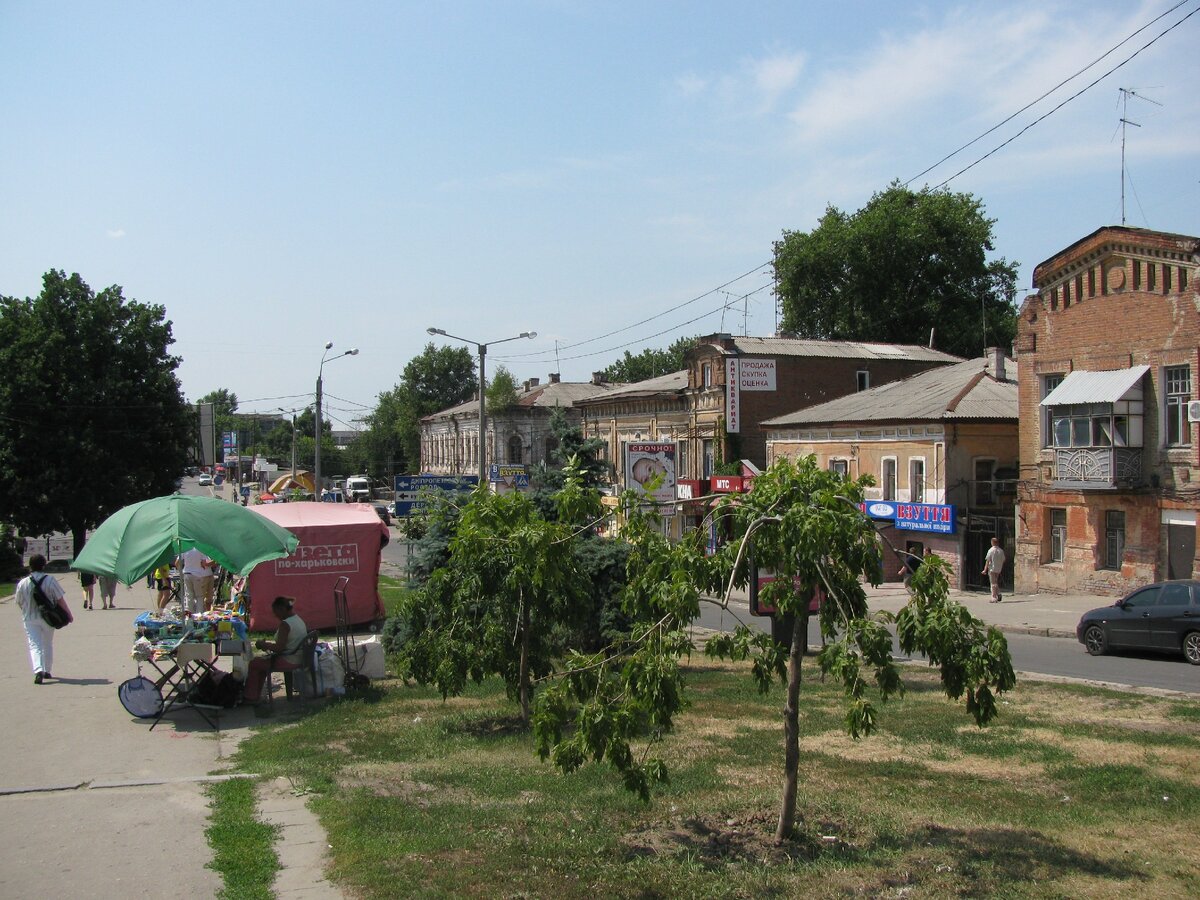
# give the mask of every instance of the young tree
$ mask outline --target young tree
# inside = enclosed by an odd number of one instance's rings
[[[966,357],[979,356],[986,346],[1009,346],[1016,334],[1015,265],[1002,258],[989,261],[986,254],[993,250],[993,219],[986,218],[982,202],[970,195],[943,191],[912,191],[895,182],[852,215],[831,206],[812,232],[787,232],[774,246],[774,264],[783,311],[782,331],[804,337],[927,344],[932,330],[936,348]]]
[[[633,550],[625,608],[642,624],[634,641],[593,657],[573,656],[561,682],[542,693],[534,725],[540,753],[568,771],[588,760],[609,758],[631,788],[647,797],[650,783],[667,775],[660,761],[633,758],[630,742],[643,737],[646,726],[666,730],[682,700],[676,657],[690,647],[683,627],[694,618],[703,592],[725,581],[747,583],[746,548],[752,546],[755,562],[775,572],[763,599],[794,622],[789,647],[743,626],[730,635],[713,636],[705,650],[716,656],[752,660],[751,675],[764,692],[776,678],[786,684],[784,716],[784,783],[776,839],[782,841],[793,835],[799,770],[799,699],[810,602],[817,590],[825,593],[818,617],[826,644],[818,659],[821,669],[845,685],[847,730],[857,739],[875,729],[875,710],[868,691],[872,681],[883,699],[903,690],[892,656],[887,614],[870,615],[862,582],[879,583],[881,561],[878,538],[870,521],[858,510],[870,477],[852,481],[818,467],[814,456],[795,463],[782,459],[756,479],[752,490],[722,507],[738,539],[707,560],[696,538],[671,546],[631,515]],[[984,725],[996,715],[995,695],[1016,684],[1004,636],[949,600],[945,565],[931,558],[911,581],[912,599],[895,619],[903,651],[924,653],[940,670],[947,695],[964,701],[977,724]]]
[[[180,361],[168,351],[174,340],[162,306],[126,301],[117,285],[95,294],[79,275],[50,270],[44,277],[42,291],[36,299],[0,298],[0,460],[0,521],[12,522],[28,535],[62,530],[71,532],[78,553],[86,531],[129,503],[172,492],[186,462],[197,424],[195,410],[185,402],[175,373]]]
[[[477,488],[457,522],[445,567],[435,570],[421,591],[415,593],[406,614],[410,637],[406,645],[408,672],[421,683],[435,683],[445,696],[462,692],[469,677],[477,682],[494,673],[504,678],[510,695],[519,702],[523,722],[530,718],[533,680],[549,673],[561,648],[554,641],[556,626],[574,616],[582,579],[572,556],[571,526],[562,523],[599,510],[598,498],[583,491],[575,475],[560,494],[560,522],[547,522],[521,492],[498,494]]]

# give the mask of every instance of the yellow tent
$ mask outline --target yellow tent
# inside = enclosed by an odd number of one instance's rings
[[[310,493],[314,493],[314,481],[311,473],[297,470],[294,480],[290,472],[280,476],[269,486],[268,490],[277,495],[286,493],[294,488]]]

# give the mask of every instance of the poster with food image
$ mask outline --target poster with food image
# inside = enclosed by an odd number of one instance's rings
[[[625,443],[625,486],[644,493],[648,500],[654,502],[660,515],[675,515],[676,470],[675,466],[677,446],[676,442],[638,442]]]

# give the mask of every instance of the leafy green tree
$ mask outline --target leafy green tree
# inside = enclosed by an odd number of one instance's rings
[[[925,344],[933,330],[935,347],[966,357],[979,356],[986,346],[1009,346],[1016,333],[1015,265],[1002,258],[989,261],[986,255],[993,250],[993,220],[986,217],[982,202],[968,194],[945,191],[912,191],[895,182],[852,215],[831,206],[812,232],[786,232],[774,248],[774,263],[783,312],[782,331],[803,337]]]
[[[497,494],[478,488],[460,514],[445,567],[435,570],[422,590],[413,593],[407,614],[409,638],[406,645],[408,672],[421,683],[435,683],[445,696],[462,692],[469,678],[478,682],[489,675],[499,674],[520,706],[522,721],[529,721],[534,679],[548,675],[561,648],[554,641],[556,626],[577,614],[576,600],[582,580],[571,551],[571,527],[563,523],[599,510],[598,496],[582,490],[575,475],[560,494],[560,522],[545,521],[531,501],[520,492]]]
[[[516,406],[518,399],[518,392],[516,379],[506,367],[501,365],[496,370],[486,388],[487,408],[488,415],[502,415]]]
[[[424,417],[464,402],[476,394],[478,384],[473,357],[467,347],[436,346],[429,342],[422,353],[408,362],[403,370],[400,381],[391,391],[380,395],[375,413],[368,419],[368,431],[375,446],[397,446],[395,472],[416,472],[420,463],[420,420]]]
[[[685,353],[696,343],[697,337],[686,337],[675,340],[666,350],[648,348],[635,355],[626,350],[622,358],[613,363],[601,372],[603,380],[614,383],[633,383],[682,370],[685,366]]]
[[[185,402],[176,373],[180,358],[171,355],[172,330],[163,307],[125,300],[118,285],[96,293],[76,274],[53,270],[44,275],[42,292],[34,299],[0,298],[0,461],[0,521],[10,521],[27,534],[69,531],[79,552],[87,530],[129,503],[172,492],[194,441],[197,420],[194,408]]]
[[[904,689],[891,653],[888,613],[869,614],[863,581],[878,584],[881,564],[880,544],[871,522],[858,509],[870,477],[852,481],[820,468],[812,455],[795,463],[781,459],[755,481],[753,489],[722,508],[737,539],[706,560],[698,534],[670,546],[631,504],[629,537],[632,543],[625,608],[637,623],[631,640],[594,655],[574,654],[558,683],[541,693],[534,722],[538,752],[568,772],[589,760],[607,759],[620,771],[629,787],[646,797],[652,782],[666,778],[665,765],[653,758],[633,759],[631,741],[668,730],[683,697],[677,657],[691,648],[684,627],[696,617],[703,593],[726,583],[747,583],[749,569],[745,549],[752,546],[755,562],[773,571],[777,578],[763,589],[763,599],[793,623],[789,645],[743,626],[709,640],[705,651],[716,656],[751,661],[751,675],[763,692],[777,679],[787,686],[784,713],[784,783],[776,839],[793,836],[799,773],[800,689],[810,603],[817,591],[825,592],[818,614],[825,645],[818,658],[821,670],[845,685],[847,729],[856,738],[873,733],[877,714],[870,696],[872,683],[883,701]],[[940,669],[946,695],[961,700],[979,726],[996,716],[995,695],[1016,685],[1004,635],[949,600],[945,564],[932,557],[911,581],[911,601],[894,619],[903,651],[924,654]]]

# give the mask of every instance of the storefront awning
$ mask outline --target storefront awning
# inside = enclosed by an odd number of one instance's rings
[[[1146,364],[1125,369],[1098,372],[1086,371],[1077,371],[1069,373],[1062,382],[1041,401],[1041,406],[1053,406],[1098,403],[1114,403],[1123,399],[1126,393],[1139,384],[1143,376],[1151,370]]]

